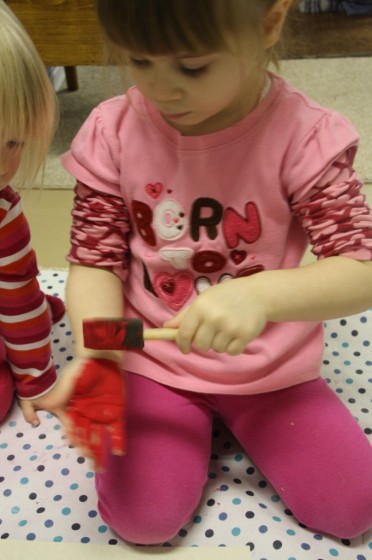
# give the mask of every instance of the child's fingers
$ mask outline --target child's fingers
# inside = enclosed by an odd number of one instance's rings
[[[188,309],[189,308],[186,308],[181,311],[174,317],[163,324],[164,327],[174,328],[178,328],[184,316]]]
[[[72,409],[67,409],[63,422],[63,425],[66,436],[71,445],[79,448],[84,456],[90,457],[91,453],[89,452],[90,430],[90,421],[80,416]]]
[[[111,439],[111,443],[112,453],[118,456],[122,456],[125,454],[126,450],[125,432],[123,426],[122,420],[121,419],[111,424],[108,428],[108,431]]]
[[[38,426],[40,423],[39,417],[37,415],[34,406],[30,401],[21,400],[19,401],[21,410],[26,421],[27,422],[34,426]]]
[[[101,424],[92,424],[91,429],[89,445],[89,449],[91,453],[92,458],[94,462],[95,470],[99,472],[103,472],[104,460],[104,454],[105,449],[104,440],[105,427]]]

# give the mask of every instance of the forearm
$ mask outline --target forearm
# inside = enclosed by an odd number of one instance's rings
[[[344,257],[330,257],[297,269],[273,271],[267,271],[250,278],[253,284],[251,288],[256,288],[260,294],[267,294],[268,314],[268,320],[276,322],[324,320],[351,315],[362,311],[372,306],[372,262],[359,261]]]
[[[372,306],[372,263],[356,261],[345,257],[331,257],[303,267],[285,270],[271,270],[217,284],[205,290],[186,308],[171,320],[166,322],[165,326],[179,329],[176,340],[181,352],[189,353],[192,346],[202,351],[213,350],[235,355],[244,351],[248,344],[258,337],[269,322],[319,321],[354,314]]]
[[[2,311],[0,322],[0,334],[6,349],[6,358],[13,374],[17,395],[24,399],[34,398],[43,394],[51,388],[56,380],[56,374],[52,359],[52,353],[50,337],[51,328],[50,323],[50,314],[45,300],[45,296],[41,291],[37,279],[33,278],[20,283],[7,281],[2,274],[2,286],[0,290],[0,307]]]
[[[76,357],[103,357],[120,360],[122,352],[108,351],[97,351],[85,348],[84,346],[82,329],[83,319],[87,318],[102,317],[118,317],[123,315],[124,306],[123,302],[122,281],[113,273],[107,269],[71,264],[67,283],[66,294],[67,308],[70,322],[75,342],[75,353]]]

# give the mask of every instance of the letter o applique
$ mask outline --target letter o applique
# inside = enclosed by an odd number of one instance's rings
[[[195,271],[205,274],[217,272],[224,268],[226,262],[226,258],[220,253],[214,251],[206,250],[205,251],[201,251],[195,254],[192,261],[193,267]]]

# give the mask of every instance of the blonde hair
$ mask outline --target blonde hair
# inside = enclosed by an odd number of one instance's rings
[[[0,138],[2,142],[15,141],[22,143],[24,147],[20,165],[15,182],[19,187],[31,186],[38,172],[43,168],[50,143],[55,130],[57,108],[55,95],[45,67],[31,39],[19,21],[8,7],[0,0]]]
[[[125,63],[125,55],[127,51],[157,55],[167,54],[171,52],[191,52],[229,50],[237,50],[250,39],[259,44],[261,24],[266,13],[275,4],[276,0],[97,0],[97,8],[100,24],[114,62]],[[270,48],[264,55],[264,64],[267,65],[272,57],[272,52]]]

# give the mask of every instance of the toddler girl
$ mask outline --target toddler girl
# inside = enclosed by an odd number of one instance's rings
[[[198,505],[207,477],[214,414],[222,419],[298,520],[314,530],[345,538],[355,537],[372,527],[372,447],[353,417],[320,376],[323,347],[323,320],[360,312],[372,305],[372,217],[353,166],[358,137],[350,123],[335,111],[322,107],[267,69],[289,8],[289,0],[97,0],[100,22],[119,64],[128,64],[135,86],[126,94],[103,103],[91,113],[64,157],[64,165],[77,179],[72,229],[67,300],[76,346],[75,374],[97,358],[123,364],[127,387],[127,454],[123,457],[106,454],[106,470],[96,475],[100,511],[105,521],[127,541],[145,544],[161,543],[173,537],[190,518]],[[163,341],[146,342],[144,350],[131,352],[85,349],[81,324],[87,318],[123,316],[142,319],[146,327],[166,326],[178,329],[175,343]],[[299,266],[308,242],[319,260],[306,266]],[[72,427],[70,437],[79,443],[79,436]]]
[[[31,247],[29,226],[23,212],[19,194],[9,184],[17,172],[19,186],[31,185],[45,158],[55,124],[55,97],[45,68],[27,33],[4,2],[0,0],[0,421],[4,418],[12,404],[15,390],[26,420],[34,425],[39,423],[35,410],[48,406],[48,394],[56,383],[56,373],[52,361],[50,335],[51,323],[60,320],[64,313],[64,304],[57,298],[41,293],[37,278],[38,272],[35,254]]]

